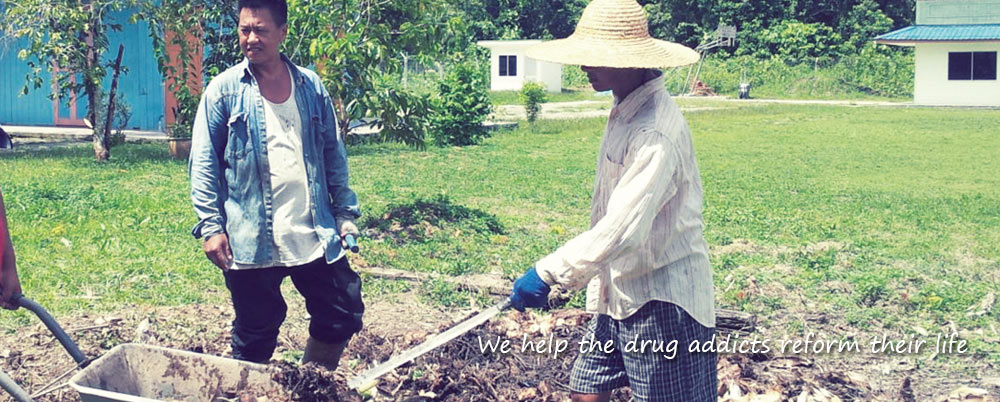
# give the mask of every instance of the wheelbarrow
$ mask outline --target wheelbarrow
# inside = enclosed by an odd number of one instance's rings
[[[24,296],[18,296],[18,304],[37,315],[72,357],[80,369],[69,381],[69,385],[79,393],[83,402],[127,401],[200,401],[229,400],[244,392],[265,392],[279,388],[278,384],[271,379],[272,370],[264,365],[215,356],[142,344],[124,344],[114,347],[105,355],[93,360],[88,359],[60,326],[42,306]],[[0,385],[19,402],[31,402],[30,395],[0,370]]]

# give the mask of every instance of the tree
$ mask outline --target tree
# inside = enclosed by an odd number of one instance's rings
[[[198,70],[203,55],[195,52],[200,52],[203,39],[201,23],[205,20],[206,12],[214,12],[213,5],[198,1],[176,0],[163,0],[158,4],[154,2],[146,2],[137,18],[147,19],[149,26],[149,35],[152,40],[154,53],[159,71],[166,80],[166,89],[172,92],[177,103],[171,110],[174,121],[168,129],[171,137],[186,138],[190,137],[203,83]],[[176,49],[176,57],[171,56],[170,48]]]
[[[28,41],[28,47],[20,50],[17,57],[28,62],[31,70],[21,91],[26,94],[29,90],[41,88],[43,84],[43,72],[51,73],[58,83],[57,89],[49,96],[66,99],[70,93],[84,93],[88,103],[87,120],[92,123],[94,152],[97,161],[106,161],[110,156],[111,136],[106,134],[99,111],[104,103],[103,83],[113,61],[104,58],[109,46],[107,32],[121,30],[121,25],[110,21],[110,14],[134,5],[134,0],[18,0],[7,2],[0,25],[0,31]]]
[[[852,8],[844,20],[841,21],[840,30],[841,35],[845,38],[848,46],[853,49],[862,49],[868,41],[872,40],[875,36],[888,32],[893,25],[892,20],[879,10],[879,5],[873,0],[863,0]]]
[[[439,97],[435,101],[435,111],[432,116],[432,124],[434,128],[434,143],[439,146],[454,145],[458,146],[478,144],[489,135],[488,129],[482,124],[492,111],[492,105],[489,94],[488,74],[478,69],[474,61],[467,60],[452,65],[445,77],[439,83]]]
[[[366,117],[377,117],[376,125],[381,126],[380,136],[386,140],[401,142],[423,148],[432,109],[431,100],[426,96],[401,88],[397,77],[402,72],[404,56],[419,63],[430,64],[455,42],[451,39],[461,26],[460,20],[442,0],[377,1],[355,0],[290,0],[289,5],[289,36],[285,43],[285,53],[293,56],[298,63],[305,65],[314,63],[335,103],[343,132],[347,133],[350,121]]]
[[[465,15],[469,25],[469,34],[473,40],[522,39],[542,39],[563,38],[572,34],[582,11],[589,1],[585,0],[471,0],[467,1],[452,1],[453,6]]]
[[[809,60],[826,61],[838,57],[842,54],[842,41],[840,35],[834,32],[833,29],[821,23],[806,24],[795,20],[787,20],[768,29],[761,35],[762,45],[767,46],[770,54],[781,57],[785,62],[793,65]]]
[[[200,24],[202,43],[205,47],[205,51],[203,63],[203,75],[206,80],[211,79],[228,68],[238,63],[244,56],[238,45],[238,35],[237,28],[239,19],[236,0],[197,0],[204,6],[199,8]]]
[[[890,20],[894,22],[892,29],[896,29],[913,24],[915,17],[916,0],[878,0],[879,8]]]
[[[706,32],[711,32],[720,22],[714,10],[715,3],[704,0],[690,1],[668,0],[664,1],[652,0],[640,0],[648,17],[650,33],[653,37],[677,42],[692,47],[696,47]],[[721,21],[721,23],[733,24],[735,21]]]

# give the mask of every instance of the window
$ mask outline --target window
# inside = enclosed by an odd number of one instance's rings
[[[949,52],[948,77],[949,80],[997,80],[997,52]]]
[[[499,76],[517,76],[517,56],[513,55],[500,55],[499,58]]]
[[[970,80],[972,77],[972,52],[949,52],[948,79],[951,80]]]
[[[997,80],[997,52],[973,52],[972,70],[973,80]]]

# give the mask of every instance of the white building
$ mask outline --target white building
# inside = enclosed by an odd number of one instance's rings
[[[550,92],[560,92],[562,81],[562,65],[528,58],[525,54],[527,48],[541,42],[540,40],[511,40],[507,41],[479,41],[478,45],[491,49],[491,91],[520,90],[525,82],[535,81],[541,83]]]
[[[915,46],[915,63],[914,103],[924,105],[981,106],[1000,106],[1000,81],[997,76],[1000,47],[1000,0],[918,0],[916,7],[916,25],[897,30],[877,37],[875,42],[888,45]]]

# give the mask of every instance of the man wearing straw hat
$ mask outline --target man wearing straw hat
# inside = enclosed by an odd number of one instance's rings
[[[542,259],[516,281],[511,299],[514,308],[545,307],[550,285],[559,284],[575,290],[587,286],[587,310],[597,314],[590,322],[586,339],[603,345],[612,340],[613,350],[582,350],[574,365],[570,383],[574,401],[607,401],[614,389],[628,385],[638,401],[704,401],[717,399],[716,353],[689,353],[689,346],[712,342],[715,331],[714,289],[703,228],[701,183],[688,125],[664,87],[664,77],[659,69],[683,66],[698,61],[698,54],[686,46],[650,38],[645,14],[635,0],[594,0],[586,7],[573,35],[567,38],[543,43],[528,50],[529,58],[582,66],[595,90],[613,92],[615,100],[599,153],[592,207],[591,228]],[[646,351],[624,350],[630,345],[640,345],[646,340]]]

